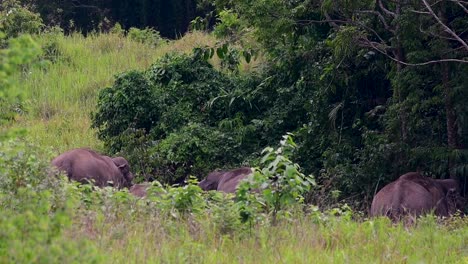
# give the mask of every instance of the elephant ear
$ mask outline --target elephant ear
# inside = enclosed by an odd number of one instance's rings
[[[129,174],[130,170],[129,164],[128,163],[124,158],[120,157],[117,157],[112,159],[114,163],[122,173],[124,175],[125,175]]]
[[[128,164],[122,164],[118,165],[118,168],[122,170],[128,167]]]
[[[127,163],[125,163],[117,165],[118,169],[120,170],[123,175],[127,177],[130,171],[129,166]]]

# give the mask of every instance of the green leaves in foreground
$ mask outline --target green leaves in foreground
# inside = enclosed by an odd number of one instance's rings
[[[244,221],[250,220],[253,208],[249,208],[251,204],[259,204],[261,208],[271,215],[275,223],[277,215],[281,213],[287,213],[287,211],[292,205],[303,203],[304,199],[303,195],[310,191],[311,187],[315,186],[315,181],[312,175],[305,175],[301,172],[298,164],[292,162],[289,158],[296,146],[293,140],[292,134],[283,135],[283,140],[280,141],[280,146],[275,150],[270,147],[265,148],[262,153],[265,154],[261,160],[261,168],[256,168],[253,174],[248,180],[241,183],[237,191],[237,199],[244,204],[241,214]],[[254,193],[250,192],[254,189]]]
[[[64,178],[52,176],[43,151],[29,144],[17,141],[5,141],[0,143],[0,203],[0,263],[71,263],[80,259],[87,263],[94,263],[101,257],[81,238],[70,241],[64,236],[65,230],[71,227],[77,203],[77,190],[75,185],[69,184]]]
[[[15,88],[16,80],[13,76],[17,76],[22,66],[27,65],[41,54],[41,48],[33,40],[29,35],[22,35],[21,37],[9,39],[7,48],[0,49],[0,124],[5,120],[9,120],[14,118],[14,113],[12,105],[12,101],[18,98],[21,94],[19,90]],[[2,32],[0,32],[0,41],[2,38]],[[2,135],[0,132],[0,139]]]

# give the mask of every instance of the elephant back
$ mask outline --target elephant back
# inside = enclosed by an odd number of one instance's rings
[[[87,148],[78,148],[65,152],[52,160],[51,164],[56,167],[61,171],[65,172],[69,178],[69,179],[84,183],[87,183],[93,181],[95,185],[102,187],[112,185],[119,188],[124,187],[126,182],[121,172],[110,157],[100,154]]]

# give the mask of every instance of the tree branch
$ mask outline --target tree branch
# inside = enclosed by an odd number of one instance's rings
[[[466,13],[468,14],[468,10],[463,4],[468,5],[468,3],[466,2],[465,2],[462,4],[462,1],[454,0],[452,1],[454,2],[462,8],[465,12]]]
[[[386,8],[385,7],[382,2],[381,0],[378,0],[378,4],[380,8],[381,8],[384,13],[394,18],[396,18],[396,14],[395,13],[391,11]]]
[[[453,31],[446,25],[442,22],[440,18],[435,14],[431,7],[427,2],[426,0],[422,0],[427,9],[437,22],[443,27],[446,32],[454,37],[457,41],[461,43],[464,48],[468,51],[468,44],[462,39]]]
[[[370,46],[368,46],[387,57],[393,61],[406,66],[421,66],[438,63],[445,62],[453,62],[464,63],[468,63],[468,60],[452,59],[448,59],[432,60],[420,63],[409,63],[399,60],[395,58],[389,54],[384,50],[380,49],[376,44],[380,45],[380,43],[376,43],[368,40],[369,39],[362,39]]]
[[[371,10],[365,10],[361,11],[357,11],[358,13],[362,13],[367,14],[365,13],[372,14],[376,15],[383,24],[385,29],[390,30],[390,28],[387,23],[385,19],[381,13],[377,11]]]

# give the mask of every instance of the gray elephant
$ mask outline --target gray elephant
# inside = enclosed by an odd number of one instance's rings
[[[425,177],[417,172],[410,172],[401,176],[395,181],[383,187],[375,196],[371,205],[370,216],[387,216],[394,221],[399,220],[402,216],[409,215],[417,216],[432,212],[438,216],[448,216],[454,213],[460,205],[459,185],[454,179],[445,179],[441,180]]]
[[[229,193],[235,193],[238,185],[241,180],[246,178],[254,171],[249,167],[243,167],[228,171],[216,171],[209,173],[207,177],[199,183],[200,188],[206,191],[211,190],[215,190],[224,192]]]
[[[52,160],[52,165],[65,172],[69,179],[84,183],[94,180],[94,184],[101,187],[112,185],[118,188],[130,187],[132,185],[133,175],[130,171],[128,161],[121,157],[112,158],[98,153],[90,149],[84,148],[77,148],[64,153]]]

